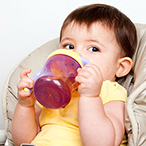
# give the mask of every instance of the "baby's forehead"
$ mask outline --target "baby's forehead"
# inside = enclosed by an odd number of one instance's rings
[[[116,40],[116,37],[113,29],[111,29],[106,25],[105,24],[100,22],[96,22],[92,24],[89,27],[88,25],[84,23],[79,23],[73,22],[71,23],[63,30],[62,37],[68,37],[66,36],[76,37],[73,39],[78,38],[80,41],[80,39],[84,40],[82,39],[89,40],[101,40],[101,42],[113,42],[111,41]],[[77,37],[80,36],[79,38]]]
[[[113,31],[114,33],[114,29],[113,26],[111,26],[108,22],[100,21],[96,21],[89,24],[84,22],[82,22],[82,23],[77,21],[73,21],[69,23],[64,29],[67,27],[71,27],[69,28],[76,27],[81,28],[86,27],[88,31],[89,29],[90,31],[93,27],[96,28],[96,25],[98,27],[100,23],[100,27],[101,26],[108,31]]]

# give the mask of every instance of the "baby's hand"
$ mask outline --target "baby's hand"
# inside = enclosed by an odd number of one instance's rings
[[[96,65],[92,64],[88,64],[83,67],[84,68],[80,68],[76,71],[78,71],[78,76],[77,74],[76,80],[79,84],[78,91],[81,97],[82,96],[91,97],[95,97],[99,96],[100,93],[103,80],[102,74],[101,73],[99,69]]]
[[[34,94],[29,92],[30,91],[26,91],[28,92],[24,91],[24,88],[33,88],[34,84],[34,81],[30,78],[29,78],[27,74],[31,73],[31,69],[25,69],[21,72],[20,76],[21,80],[20,81],[17,85],[18,91],[18,103],[22,106],[29,107],[34,106],[35,100]]]

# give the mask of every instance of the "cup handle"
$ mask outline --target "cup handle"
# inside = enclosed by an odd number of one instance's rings
[[[36,81],[39,77],[40,77],[42,73],[42,69],[32,77],[32,79],[35,83]],[[28,88],[24,88],[25,93],[26,92],[30,92],[31,94],[32,90],[33,89]]]
[[[86,64],[90,64],[89,60],[88,60],[85,58],[80,56],[81,61],[84,67]]]

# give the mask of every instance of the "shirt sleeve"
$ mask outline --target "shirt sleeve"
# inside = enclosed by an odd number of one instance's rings
[[[104,104],[111,101],[121,101],[125,102],[127,98],[127,92],[125,88],[120,85],[116,82],[112,82],[108,80],[106,81],[104,81],[102,86],[100,96],[102,100],[103,104]]]

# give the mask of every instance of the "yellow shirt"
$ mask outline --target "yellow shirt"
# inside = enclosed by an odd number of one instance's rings
[[[42,111],[40,115],[39,119],[41,130],[41,131],[32,142],[32,144],[34,144],[37,146],[82,146],[79,132],[78,119],[78,105],[79,95],[76,91],[72,96],[72,98],[70,102],[65,108],[57,109],[50,109],[43,107],[38,103],[36,103],[42,107]],[[100,96],[102,100],[103,104],[104,104],[110,101],[117,100],[123,101],[125,102],[127,97],[127,93],[125,89],[117,83],[116,82],[104,81],[102,87]]]

